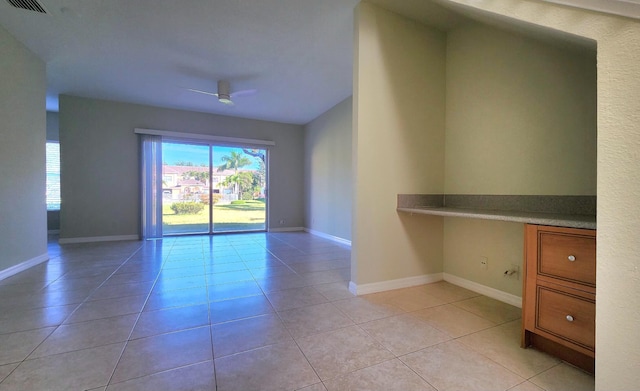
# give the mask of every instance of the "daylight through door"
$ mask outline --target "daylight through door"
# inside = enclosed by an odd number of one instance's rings
[[[262,149],[252,149],[240,147],[190,143],[174,141],[162,141],[162,222],[164,235],[257,231],[266,231],[267,150]]]

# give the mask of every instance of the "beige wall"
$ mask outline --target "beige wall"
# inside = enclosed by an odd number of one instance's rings
[[[477,23],[471,23],[447,33],[447,93],[445,194],[596,195],[596,140],[597,136],[596,95],[596,61],[595,50],[555,45]],[[522,280],[504,277],[503,273],[514,264],[523,265],[523,224],[453,218],[445,218],[444,272],[518,296],[522,295]],[[489,259],[488,271],[479,267],[481,255]]]
[[[46,79],[44,63],[19,42],[4,29],[0,27],[0,95],[0,176],[1,180],[0,191],[0,272],[23,262],[37,259],[46,259],[47,245],[45,191],[45,136],[46,124],[45,95]]]
[[[522,297],[522,282],[521,273],[523,269],[523,252],[524,224],[476,219],[452,218],[445,218],[444,225],[444,250],[443,267],[445,273],[471,281],[518,297]],[[520,269],[520,275],[518,279],[505,277],[503,273],[513,265],[517,265]],[[487,258],[488,265],[486,270],[481,268],[480,261],[481,257]]]
[[[74,238],[131,235],[140,234],[140,204],[139,153],[138,136],[133,133],[134,128],[143,128],[244,138],[271,140],[277,144],[270,151],[270,210],[268,226],[272,228],[302,227],[304,218],[303,193],[303,127],[299,126],[252,120],[115,102],[81,98],[62,95],[60,101],[61,179],[62,183],[61,238]],[[279,224],[279,220],[286,220],[284,225]]]
[[[442,193],[444,189],[445,56],[446,45],[444,34],[367,3],[360,3],[356,9],[356,31],[354,67],[354,126],[353,130],[354,188],[352,242],[352,282],[360,285],[442,272],[443,219],[438,217],[414,217],[398,214],[395,209],[397,193]]]
[[[554,46],[516,34],[474,23],[451,31],[447,36],[446,166],[445,192],[451,194],[575,195],[596,195],[596,50],[570,50],[565,46]]]
[[[337,237],[342,239],[351,240],[352,160],[352,98],[349,97],[305,126],[305,147],[304,151],[305,167],[305,227],[317,232]]]
[[[640,246],[637,235],[640,230],[640,206],[637,201],[640,193],[640,123],[638,119],[640,106],[640,23],[634,20],[533,1],[513,0],[446,0],[450,3],[592,39],[597,42],[597,174],[598,219],[596,337],[596,390],[635,390],[640,381],[637,365],[640,360],[640,336],[637,332],[640,316]]]

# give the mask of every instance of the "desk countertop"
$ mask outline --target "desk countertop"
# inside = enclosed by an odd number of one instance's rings
[[[575,228],[596,229],[596,216],[592,215],[582,215],[560,214],[498,210],[467,209],[463,208],[439,207],[398,207],[397,211],[405,213],[455,217],[459,217],[481,219],[523,223],[556,226]]]

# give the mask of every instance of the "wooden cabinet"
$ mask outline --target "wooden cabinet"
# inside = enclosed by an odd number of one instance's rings
[[[525,256],[523,302],[523,347],[533,346],[589,371],[594,372],[595,344],[596,230],[553,227],[527,224],[525,228]]]

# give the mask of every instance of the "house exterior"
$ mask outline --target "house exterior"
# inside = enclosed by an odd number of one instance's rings
[[[201,195],[206,195],[210,184],[210,181],[206,178],[209,173],[209,167],[197,166],[187,166],[171,165],[165,164],[162,169],[163,195],[163,201],[167,202],[188,200],[199,201]],[[235,174],[234,170],[228,170],[218,171],[215,167],[211,173],[211,188],[212,194],[222,194],[221,200],[224,201],[238,200],[238,195],[233,193],[233,186],[224,186],[222,183],[230,176]],[[203,173],[203,176],[190,175],[190,173]],[[238,172],[251,171],[244,169],[239,169]]]
[[[162,169],[163,199],[166,203],[167,201],[190,200],[198,200],[200,194],[206,194],[210,183],[207,179],[201,180],[188,175],[191,173],[208,173],[208,167],[194,166],[183,166],[163,165]]]

